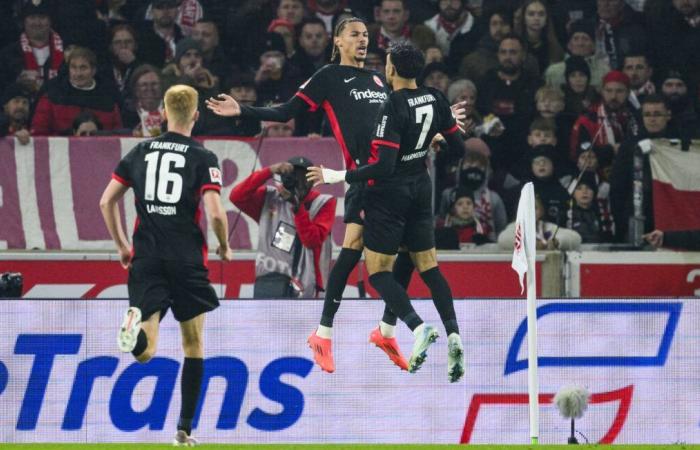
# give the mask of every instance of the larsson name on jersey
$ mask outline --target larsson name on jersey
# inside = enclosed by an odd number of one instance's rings
[[[436,101],[435,97],[431,94],[428,94],[417,97],[408,99],[409,106],[414,107],[414,106],[418,106],[423,104]]]
[[[164,206],[162,205],[146,204],[148,214],[159,214],[165,216],[172,216],[177,214],[177,210],[175,206]]]
[[[369,100],[369,103],[380,103],[386,100],[388,97],[387,93],[380,91],[373,90],[369,89],[363,90],[352,89],[349,94],[356,100]]]
[[[175,151],[183,153],[186,153],[190,145],[180,143],[161,141],[151,141],[149,148],[152,149],[166,150]]]

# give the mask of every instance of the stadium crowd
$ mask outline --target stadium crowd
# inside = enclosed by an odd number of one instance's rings
[[[208,97],[227,92],[244,105],[268,105],[286,101],[316,70],[330,61],[332,29],[341,18],[354,15],[366,20],[371,38],[365,66],[383,73],[385,50],[396,40],[409,39],[425,53],[427,63],[419,82],[443,91],[451,103],[464,102],[467,118],[464,125],[467,153],[457,161],[438,151],[435,158],[437,228],[450,230],[446,245],[502,241],[497,237],[513,219],[521,186],[532,180],[541,205],[542,245],[551,246],[560,227],[575,230],[583,243],[628,242],[630,217],[644,217],[644,232],[654,231],[649,162],[637,144],[645,138],[666,137],[686,142],[700,134],[698,113],[700,78],[700,0],[348,0],[25,0],[0,3],[0,84],[2,88],[0,136],[14,136],[24,144],[30,136],[93,135],[157,136],[163,129],[163,92],[174,84],[189,84],[199,92],[201,116],[194,130],[194,136],[331,136],[331,129],[321,111],[311,112],[284,124],[263,123],[245,118],[229,119],[215,115],[202,104]]]

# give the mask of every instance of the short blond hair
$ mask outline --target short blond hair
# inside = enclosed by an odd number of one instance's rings
[[[166,91],[164,99],[167,118],[170,122],[180,125],[187,125],[193,118],[198,106],[198,92],[190,86],[184,85],[174,85]]]

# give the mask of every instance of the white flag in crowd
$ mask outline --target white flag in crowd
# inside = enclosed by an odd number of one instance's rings
[[[524,289],[523,279],[525,274],[528,270],[528,258],[534,263],[536,235],[535,203],[533,183],[529,182],[522,189],[517,211],[515,231],[514,248],[512,263],[512,267],[518,274],[522,293]]]

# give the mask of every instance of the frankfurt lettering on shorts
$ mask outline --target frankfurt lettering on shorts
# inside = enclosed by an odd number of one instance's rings
[[[424,157],[427,153],[428,150],[424,150],[422,151],[405,155],[401,158],[401,161],[405,162]]]

